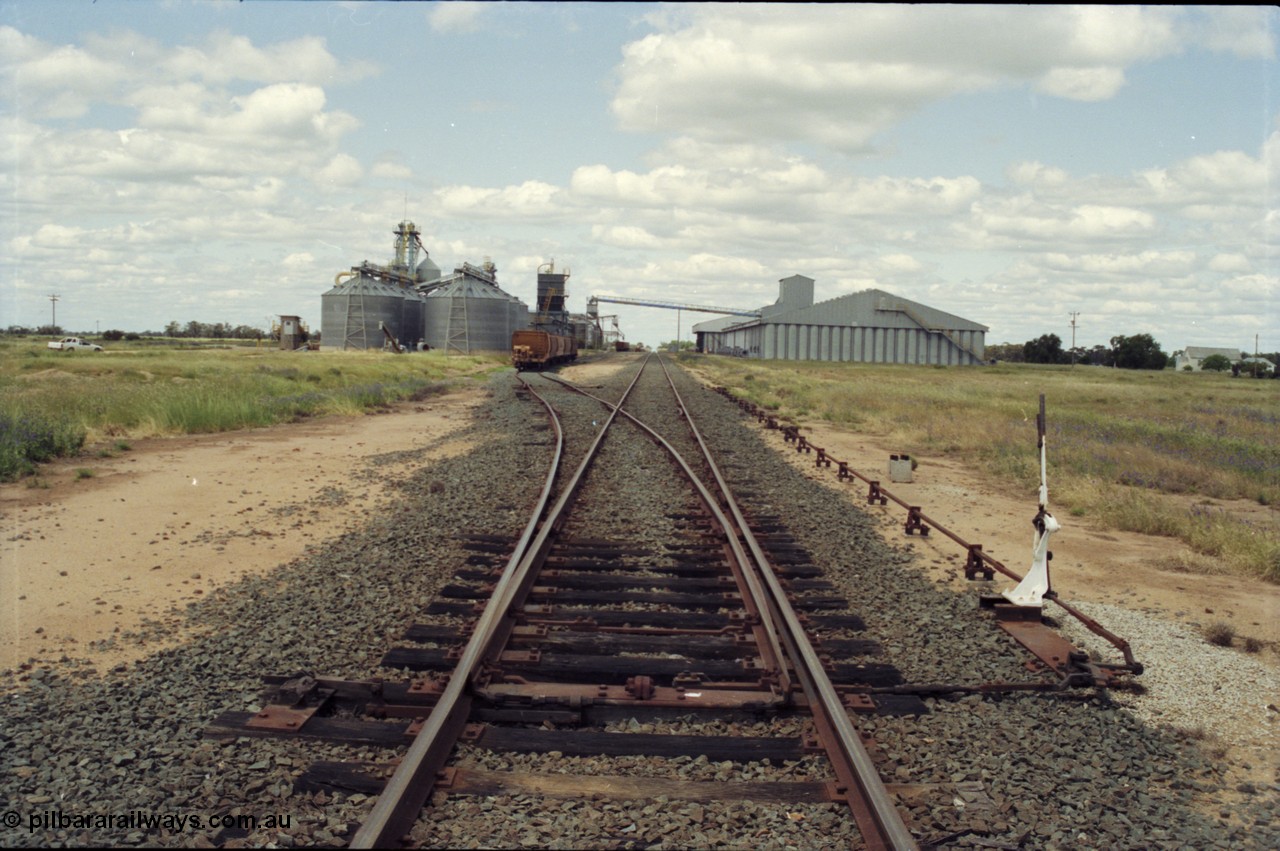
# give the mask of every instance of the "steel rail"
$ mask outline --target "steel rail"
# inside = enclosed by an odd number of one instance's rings
[[[352,839],[349,848],[393,847],[407,833],[430,794],[437,776],[444,766],[469,717],[473,698],[468,689],[472,672],[477,668],[487,646],[485,636],[506,613],[503,602],[495,598],[490,600],[447,686],[369,815]],[[559,419],[550,404],[517,374],[524,387],[546,408],[555,434],[555,452],[538,501],[504,570],[503,581],[514,575],[522,562],[548,503],[563,459],[564,437]]]
[[[617,415],[610,414],[554,505],[542,518],[562,456],[563,436],[559,421],[549,403],[518,375],[525,387],[549,410],[558,437],[553,471],[548,477],[537,506],[501,576],[441,696],[349,847],[356,848],[391,848],[408,833],[430,794],[435,782],[466,723],[475,697],[480,694],[475,683],[486,662],[500,649],[515,627],[514,607],[520,597],[527,594],[536,574],[533,568],[549,551],[552,534],[563,524],[567,508],[580,489],[586,473]],[[643,371],[643,364],[619,401],[624,403]]]
[[[725,541],[741,570],[734,573],[747,585],[743,603],[760,615],[760,625],[766,634],[765,663],[766,671],[775,674],[783,701],[788,703],[791,698],[791,684],[785,661],[786,656],[773,618],[767,617],[767,596],[756,575],[749,569],[750,560],[733,530],[733,524],[720,507],[715,497],[705,486],[680,453],[659,433],[627,411],[560,378],[546,376],[571,390],[596,401],[629,419],[669,453],[674,461],[681,469],[697,492],[704,505],[725,533]]]
[[[770,604],[776,610],[796,672],[809,698],[810,707],[834,768],[847,790],[844,795],[870,848],[914,849],[919,848],[887,790],[848,715],[843,702],[827,674],[780,582],[714,460],[710,450],[688,412],[670,374],[662,364],[672,391],[688,425],[703,453],[739,532],[751,551],[758,571],[771,592]]]
[[[758,598],[758,604],[771,614],[770,634],[781,638],[787,646],[795,672],[842,786],[841,792],[849,806],[869,848],[914,851],[918,845],[903,821],[847,714],[843,703],[826,673],[779,581],[747,523],[687,410],[661,358],[659,359],[683,417],[693,433],[734,520],[730,525],[714,499],[707,502],[729,535],[735,549],[741,549],[742,541],[751,550],[758,578],[768,586],[769,593]],[[708,492],[678,453],[656,432],[629,412],[620,412],[664,445],[685,469],[702,493]],[[614,409],[615,414],[621,409],[561,379],[555,380]],[[758,583],[749,586],[758,590]]]
[[[517,567],[512,571],[504,571],[486,608],[485,615],[493,608],[498,615],[484,639],[484,645],[480,653],[481,661],[493,663],[517,625],[517,610],[527,596],[537,576],[537,571],[550,551],[554,538],[568,518],[568,510],[586,480],[586,475],[616,418],[616,413],[611,413],[602,426],[552,508],[547,514],[535,538],[530,544]],[[484,695],[483,671],[476,669],[469,673],[474,694],[479,697]],[[638,382],[645,365],[643,361],[641,367],[620,398],[618,405],[623,404]],[[484,624],[483,617],[477,624],[477,633]]]

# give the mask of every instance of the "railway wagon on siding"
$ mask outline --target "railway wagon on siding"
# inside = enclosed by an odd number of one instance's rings
[[[575,360],[578,354],[577,339],[572,335],[560,335],[541,330],[516,330],[512,335],[512,362],[517,370],[541,369],[547,366]]]

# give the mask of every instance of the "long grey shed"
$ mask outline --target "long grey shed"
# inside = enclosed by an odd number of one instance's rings
[[[693,330],[702,351],[768,359],[948,365],[965,365],[983,363],[986,326],[879,289],[869,289],[813,304],[813,280],[801,274],[780,280],[780,297],[776,303],[762,308],[760,318],[729,317],[696,324]]]

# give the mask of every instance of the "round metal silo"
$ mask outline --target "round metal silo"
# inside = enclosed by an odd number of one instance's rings
[[[447,350],[449,334],[449,323],[451,300],[438,295],[438,290],[434,290],[424,294],[424,309],[423,332],[425,342],[429,347],[443,351]]]
[[[528,306],[519,299],[513,296],[508,304],[509,314],[509,323],[510,333],[530,327],[531,316]]]
[[[349,349],[381,349],[386,338],[379,326],[381,322],[397,339],[403,340],[403,325],[406,305],[405,292],[402,288],[361,274],[339,282],[329,291],[322,295],[322,322],[321,331],[323,348],[340,350]]]
[[[509,348],[512,328],[512,297],[492,282],[474,276],[459,270],[450,282],[426,293],[426,315],[424,325],[427,343],[434,348],[441,348],[449,352],[468,353],[486,351],[506,352]]]
[[[496,287],[488,286],[475,286],[467,304],[471,351],[498,351],[505,352],[510,349],[509,295]]]
[[[441,269],[430,257],[428,253],[424,258],[417,266],[415,272],[415,276],[417,283],[427,283],[438,280],[442,277]]]

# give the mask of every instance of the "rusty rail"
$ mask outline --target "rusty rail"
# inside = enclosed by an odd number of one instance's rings
[[[768,612],[767,596],[755,572],[749,570],[751,562],[739,539],[733,532],[734,524],[722,511],[715,496],[708,490],[685,460],[671,444],[653,429],[628,412],[621,409],[621,403],[615,405],[557,377],[548,375],[546,377],[579,394],[596,401],[627,418],[669,453],[698,493],[706,509],[725,532],[726,540],[738,568],[735,572],[745,585],[743,598],[750,611],[761,616],[761,624],[767,634],[766,665],[771,665],[776,673],[780,693],[788,700],[791,692],[790,681],[784,662],[785,657],[775,620],[764,616]],[[681,407],[682,413],[687,423],[689,418]]]
[[[810,444],[799,432],[799,427],[794,425],[780,425],[776,417],[748,400],[736,398],[728,388],[717,386],[713,390],[736,404],[745,412],[755,417],[768,428],[782,431],[785,442],[795,443],[797,452],[817,453],[815,465],[829,467],[834,462],[837,466],[837,477],[841,480],[856,478],[868,484],[867,504],[894,502],[908,511],[903,530],[909,535],[919,532],[926,537],[932,528],[966,549],[968,556],[965,567],[965,578],[972,579],[981,572],[985,579],[992,579],[994,570],[1020,583],[1024,577],[984,551],[981,544],[972,544],[934,519],[924,514],[920,506],[914,506],[884,489],[879,482],[851,468],[847,463],[834,458],[822,448]],[[1092,632],[1110,643],[1121,653],[1125,661],[1124,667],[1136,674],[1143,673],[1143,665],[1136,660],[1127,641],[1102,627],[1099,623],[1064,601],[1051,589],[1044,597],[1051,600]]]
[[[849,717],[843,701],[830,680],[782,586],[729,489],[711,453],[688,412],[663,361],[659,359],[682,416],[698,444],[733,520],[730,524],[714,499],[704,500],[728,534],[731,545],[738,551],[744,542],[751,552],[755,581],[749,583],[752,595],[759,594],[757,606],[769,613],[772,631],[783,643],[825,749],[839,780],[837,789],[851,810],[869,849],[915,849],[919,847],[901,817]],[[702,494],[708,493],[683,459],[660,435],[633,415],[565,381],[556,379],[560,383],[623,414],[666,448]]]
[[[535,574],[533,564],[546,553],[552,533],[557,530],[616,414],[611,414],[550,512],[546,510],[563,455],[563,434],[558,418],[550,404],[521,379],[526,389],[547,408],[556,434],[556,449],[549,473],[535,509],[444,690],[369,815],[349,844],[353,848],[376,848],[397,847],[414,824],[468,719],[474,697],[472,681],[494,650],[500,648],[515,624],[511,606],[520,594],[525,593]],[[639,373],[623,394],[624,401],[638,379]],[[539,528],[545,511],[546,519]]]

